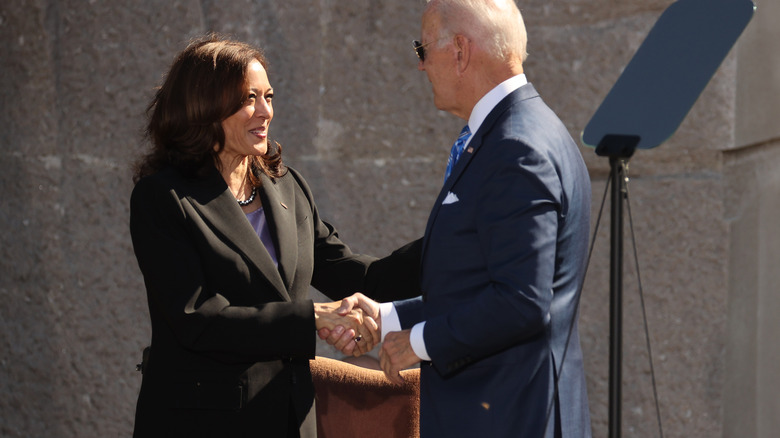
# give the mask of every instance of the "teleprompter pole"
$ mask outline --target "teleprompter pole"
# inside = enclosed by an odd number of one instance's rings
[[[640,139],[638,136],[616,135],[606,135],[596,148],[596,153],[601,156],[609,157],[610,167],[611,200],[610,245],[610,330],[609,363],[609,438],[621,438],[622,376],[622,278],[623,268],[622,264],[623,256],[623,204],[626,194],[626,171],[628,160],[633,154]]]
[[[623,174],[625,163],[623,158],[610,157],[611,201],[611,220],[610,269],[610,329],[609,362],[609,438],[617,438],[621,436],[622,377],[622,278],[623,242],[623,200],[625,192]]]

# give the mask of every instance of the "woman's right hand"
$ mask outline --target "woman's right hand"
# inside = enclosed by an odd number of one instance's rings
[[[342,307],[342,302],[331,302],[327,303],[314,303],[316,330],[326,329],[332,332],[344,333],[344,330],[350,332],[350,336],[340,336],[343,340],[333,346],[346,354],[351,354],[356,357],[371,351],[380,340],[381,336],[377,322],[371,317],[367,315],[358,307],[353,308],[345,313]],[[354,343],[356,348],[351,348],[350,343]]]

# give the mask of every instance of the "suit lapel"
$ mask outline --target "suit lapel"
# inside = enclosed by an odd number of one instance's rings
[[[262,179],[262,185],[259,190],[267,220],[271,229],[271,233],[276,247],[279,266],[278,270],[281,274],[287,289],[291,286],[297,265],[298,253],[298,247],[297,226],[295,218],[294,186],[290,184],[291,178],[272,180],[263,174]]]
[[[499,117],[513,105],[522,100],[539,95],[530,83],[529,83],[511,93],[503,99],[493,108],[477,130],[473,135],[466,149],[452,170],[450,176],[445,182],[435,202],[427,223],[423,241],[422,252],[422,260],[425,260],[425,254],[430,234],[443,202],[479,150],[483,143],[483,139],[492,129]]]
[[[236,249],[247,261],[251,265],[256,267],[284,300],[289,301],[290,297],[282,277],[261,240],[230,192],[218,171],[214,169],[193,194],[187,197],[206,223],[210,225],[215,235]],[[272,183],[264,181],[264,185]]]

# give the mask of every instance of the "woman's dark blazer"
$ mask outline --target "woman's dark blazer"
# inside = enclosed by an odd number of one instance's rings
[[[355,255],[339,239],[334,228],[320,219],[308,185],[294,169],[276,180],[264,176],[258,191],[278,254],[278,269],[217,170],[212,168],[203,178],[187,178],[172,168],[140,180],[132,192],[130,226],[135,253],[144,278],[152,327],[151,350],[145,366],[136,413],[135,436],[254,436],[285,437],[289,422],[312,424],[313,387],[308,362],[315,354],[315,327],[312,301],[307,298],[310,284],[335,300],[361,289],[371,257]],[[290,418],[291,405],[296,417]]]

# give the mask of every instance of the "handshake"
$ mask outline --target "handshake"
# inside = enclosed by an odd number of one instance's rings
[[[380,304],[368,298],[359,292],[338,302],[322,303],[314,303],[315,317],[315,323],[319,337],[345,354],[357,357],[369,352],[382,340]],[[417,363],[421,360],[413,351],[410,341],[410,330],[387,333],[379,355],[381,368],[390,381],[401,384],[403,380],[400,375],[400,371]]]

